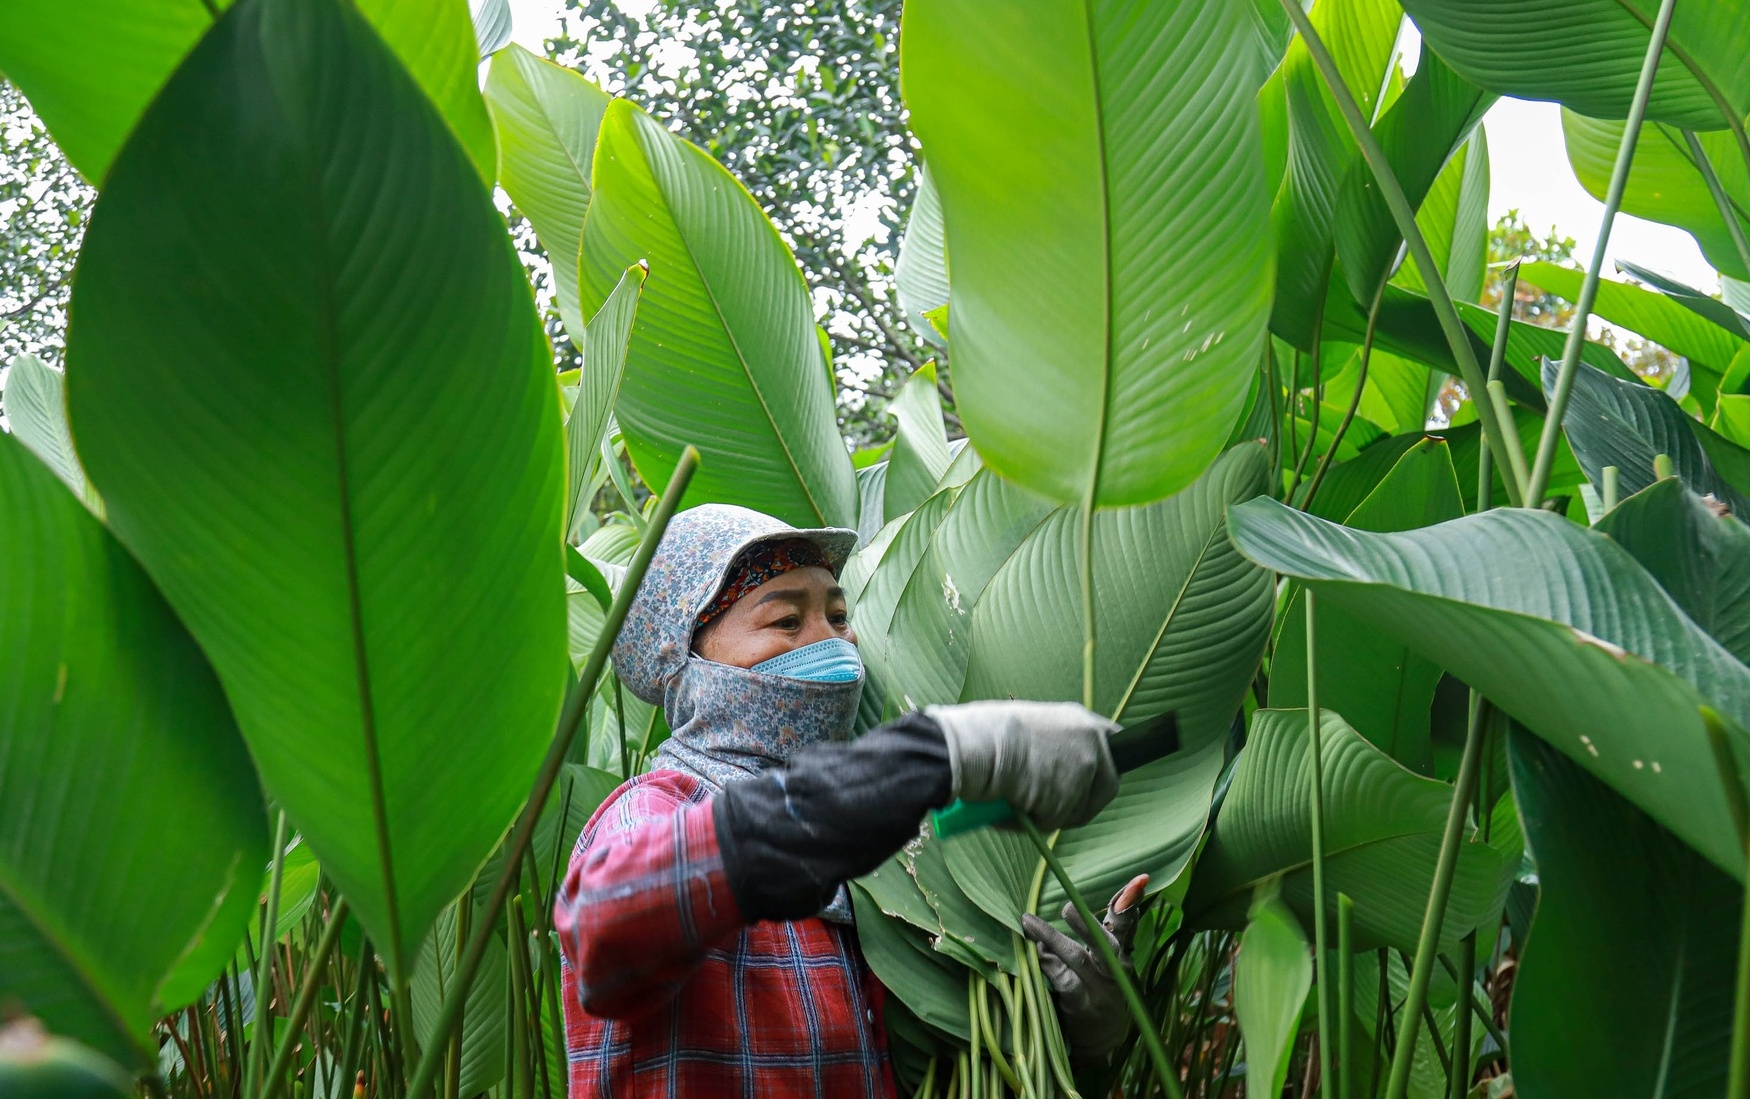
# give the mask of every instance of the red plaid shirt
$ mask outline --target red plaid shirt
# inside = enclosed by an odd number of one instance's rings
[[[628,781],[594,813],[575,848],[553,915],[562,946],[570,1097],[694,1096],[795,1097],[886,1099],[896,1093],[879,1018],[885,993],[863,961],[852,929],[816,919],[745,924],[732,897],[713,825],[711,796],[696,778],[674,771],[657,771]]]

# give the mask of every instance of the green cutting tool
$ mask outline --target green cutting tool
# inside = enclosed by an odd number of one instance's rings
[[[1176,712],[1170,711],[1110,735],[1109,745],[1115,766],[1121,775],[1171,754],[1180,747]],[[946,838],[987,826],[1014,820],[1017,815],[1009,803],[1003,800],[972,802],[957,799],[952,804],[931,813],[932,828],[937,838]]]

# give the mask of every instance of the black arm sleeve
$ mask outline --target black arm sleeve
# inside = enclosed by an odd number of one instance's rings
[[[873,730],[853,742],[812,746],[798,753],[786,767],[727,787],[714,799],[713,818],[731,889],[740,912],[749,920],[802,918],[820,911],[843,881],[868,873],[915,836],[924,813],[949,801],[953,773],[940,725],[920,712],[908,714]]]

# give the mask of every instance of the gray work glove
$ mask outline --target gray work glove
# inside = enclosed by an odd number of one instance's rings
[[[1066,903],[1061,915],[1081,941],[1077,941],[1030,912],[1022,916],[1023,932],[1038,946],[1041,972],[1053,989],[1062,1030],[1071,1053],[1079,1060],[1094,1061],[1107,1057],[1121,1044],[1130,1025],[1130,1014],[1119,987],[1093,943],[1087,928],[1071,904]],[[1100,930],[1113,945],[1127,973],[1131,973],[1131,944],[1143,907],[1140,902],[1149,879],[1145,873],[1134,878],[1114,896]]]
[[[942,727],[949,754],[953,779],[952,796],[970,801],[1005,800],[1046,831],[1086,823],[1117,794],[1119,779],[1106,738],[1119,726],[1073,702],[982,701],[944,706],[928,706],[925,713]]]

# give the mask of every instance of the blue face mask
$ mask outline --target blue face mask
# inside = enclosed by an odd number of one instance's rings
[[[859,652],[855,645],[841,638],[834,637],[804,646],[752,666],[750,670],[759,673],[814,681],[840,683],[856,681],[862,677],[863,667]]]

